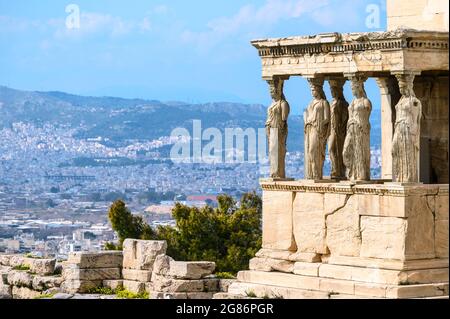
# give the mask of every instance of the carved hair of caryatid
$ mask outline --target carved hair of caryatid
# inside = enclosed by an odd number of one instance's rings
[[[347,179],[354,181],[359,181],[370,180],[370,124],[369,120],[372,108],[372,105],[365,92],[364,83],[367,77],[357,76],[351,77],[351,87],[354,97],[348,109],[349,113],[349,118],[347,124],[347,133],[345,139],[343,150],[343,161],[346,168]]]
[[[272,103],[268,109],[267,116],[267,120],[265,124],[269,150],[270,176],[272,178],[286,178],[285,169],[286,143],[288,132],[288,126],[287,121],[290,110],[290,107],[285,98],[283,92],[283,87],[284,81],[281,79],[275,78],[266,82],[268,82],[272,99]]]
[[[305,157],[304,161],[305,169],[305,178],[318,180],[323,178],[323,168],[325,157],[326,145],[330,130],[330,107],[323,90],[324,78],[309,78],[308,81],[310,85],[313,99],[304,112],[304,137]]]
[[[330,79],[329,82],[332,99],[330,107],[330,115],[331,113],[330,122],[330,135],[328,139],[328,147],[331,163],[331,177],[340,179],[345,178],[345,167],[342,154],[347,130],[348,114],[348,103],[345,99],[343,92],[343,86],[345,83],[345,78],[341,78],[339,79]]]
[[[395,107],[396,115],[392,147],[393,171],[393,181],[400,182],[419,182],[418,170],[420,139],[420,125],[422,110],[421,102],[416,97],[413,88],[414,75],[410,74],[398,74],[396,76],[398,81],[401,98]]]

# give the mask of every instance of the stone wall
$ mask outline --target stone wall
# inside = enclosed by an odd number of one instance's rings
[[[448,232],[443,226],[448,220],[448,185],[426,185],[404,186],[393,183],[386,184],[352,185],[345,183],[310,183],[298,181],[263,184],[263,250],[275,250],[274,254],[290,254],[289,259],[296,261],[310,262],[326,257],[352,257],[390,259],[401,261],[419,259],[448,258],[448,253],[443,253],[449,248],[441,236],[448,238]]]
[[[242,298],[250,296],[262,298],[434,298],[448,298],[449,261],[448,256],[448,185],[429,185],[370,182],[357,184],[346,182],[339,183],[303,181],[263,181],[263,247],[250,262],[250,270],[239,272],[237,281],[231,284],[227,294],[220,297]]]
[[[417,98],[421,101],[422,105],[421,134],[421,146],[420,169],[421,175],[420,180],[425,183],[448,183],[449,171],[448,173],[449,139],[448,124],[449,116],[448,107],[449,103],[448,88],[448,76],[439,75],[429,76],[424,75],[416,77],[414,87]]]
[[[96,253],[80,252],[71,253],[67,260],[57,265],[55,259],[39,259],[29,258],[19,255],[0,255],[0,299],[19,299],[52,298],[58,299],[115,298],[114,296],[103,296],[98,294],[99,288],[108,288],[112,290],[123,289],[136,294],[148,293],[151,299],[211,299],[216,292],[226,292],[232,280],[220,280],[214,275],[215,263],[206,261],[192,262],[176,261],[166,255],[167,243],[163,241],[152,241],[125,239],[123,246],[123,251],[105,251]]]
[[[449,32],[448,19],[448,5],[445,1],[439,0],[414,0],[410,1],[398,0],[387,0],[387,26],[388,30],[393,30],[399,28],[408,28],[421,30],[440,31]]]
[[[61,266],[56,264],[56,259],[42,259],[30,258],[20,255],[0,255],[0,299],[32,299],[44,295],[53,294],[60,291],[60,287],[64,280],[60,274]]]

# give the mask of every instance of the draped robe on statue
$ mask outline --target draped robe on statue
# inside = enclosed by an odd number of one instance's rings
[[[347,169],[347,177],[351,180],[370,180],[370,124],[369,119],[371,111],[370,101],[367,99],[357,99],[351,102],[349,109],[349,119],[347,125],[347,133],[344,145],[343,156],[344,164]]]
[[[268,115],[266,123],[266,131],[268,139],[270,170],[270,178],[285,178],[285,166],[286,142],[288,131],[287,121],[286,120],[289,113],[289,104],[284,100],[279,100],[272,103],[268,110]]]
[[[314,99],[307,108],[304,113],[304,126],[305,168],[305,179],[322,179],[323,175],[323,166],[325,158],[326,144],[329,133],[330,109],[329,103],[324,99]]]

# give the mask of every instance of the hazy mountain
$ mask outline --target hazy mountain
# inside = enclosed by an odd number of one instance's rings
[[[216,127],[222,130],[226,127],[257,128],[263,128],[266,116],[266,106],[258,104],[245,104],[221,102],[204,104],[189,104],[181,102],[163,102],[154,100],[128,99],[113,97],[93,97],[73,95],[61,92],[36,92],[22,91],[0,86],[0,128],[9,126],[15,122],[25,122],[40,126],[46,123],[61,124],[77,129],[76,138],[94,138],[99,136],[111,140],[107,143],[114,145],[126,145],[129,140],[151,140],[163,136],[168,136],[175,127],[183,127],[192,132],[192,120],[197,119],[202,121],[202,130],[211,127]],[[291,151],[303,149],[303,122],[301,116],[291,116],[289,122],[289,135],[288,146]],[[374,110],[372,116],[372,144],[379,144],[379,110]]]

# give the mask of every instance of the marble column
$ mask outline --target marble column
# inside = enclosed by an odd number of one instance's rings
[[[346,78],[330,78],[328,80],[330,87],[332,98],[330,109],[330,135],[328,141],[328,146],[331,162],[331,178],[338,179],[345,179],[345,167],[342,156],[347,127],[348,117],[348,103],[345,99],[343,92],[343,87],[346,81]]]
[[[347,125],[347,132],[344,144],[343,153],[343,160],[346,167],[347,174],[347,178],[352,181],[366,181],[370,180],[370,124],[369,120],[372,108],[372,103],[367,97],[364,87],[364,83],[368,77],[360,75],[348,75],[351,82],[351,86],[354,97],[349,107],[349,117]]]
[[[391,180],[392,178],[392,142],[395,118],[395,105],[398,101],[398,90],[392,82],[397,80],[387,77],[375,78],[380,91],[381,103],[381,153],[382,159],[381,178]]]
[[[307,79],[311,88],[312,100],[304,112],[304,137],[305,157],[304,161],[305,173],[305,179],[311,179],[318,180],[323,179],[323,168],[325,157],[327,139],[328,139],[330,132],[330,107],[323,90],[324,78],[318,77],[312,77]]]
[[[267,119],[265,124],[269,150],[270,178],[279,179],[286,179],[285,167],[286,145],[288,130],[288,126],[287,122],[290,110],[290,106],[286,100],[283,92],[284,78],[275,77],[268,80],[267,81],[272,99],[272,103],[269,107],[267,113]]]
[[[415,74],[411,72],[395,73],[398,83],[401,97],[395,107],[396,117],[394,128],[394,133],[392,143],[393,177],[393,182],[410,183],[415,183],[419,182],[420,137],[420,125],[422,113],[422,105],[419,99],[415,95],[413,87]]]

